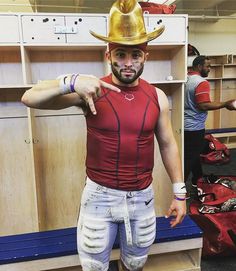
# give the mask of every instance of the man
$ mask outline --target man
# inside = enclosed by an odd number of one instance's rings
[[[207,111],[225,108],[229,110],[235,110],[233,103],[234,100],[229,100],[224,102],[210,101],[210,83],[205,79],[208,75],[210,71],[210,59],[206,56],[200,55],[195,58],[192,65],[193,71],[188,74],[188,78],[185,87],[185,95],[184,118],[184,176],[186,182],[191,172],[192,174],[192,181],[191,179],[192,186],[189,193],[194,199],[197,194],[197,181],[203,174],[200,158],[200,154],[202,151],[204,146],[205,124],[207,116]]]
[[[152,182],[152,175],[154,156],[154,135],[156,135],[160,148],[162,158],[173,185],[174,198],[166,216],[175,215],[171,222],[172,228],[182,221],[186,212],[185,197],[186,190],[182,177],[181,166],[177,146],[172,131],[168,115],[169,110],[167,97],[161,90],[156,88],[139,78],[142,73],[148,54],[146,50],[147,43],[161,34],[165,28],[159,28],[150,33],[146,33],[141,8],[135,0],[115,1],[110,13],[110,30],[108,38],[91,32],[94,36],[108,42],[106,57],[111,66],[112,74],[101,79],[88,75],[82,75],[76,74],[64,76],[57,80],[43,81],[29,90],[23,95],[22,100],[27,106],[43,109],[59,109],[71,106],[78,106],[84,109],[87,125],[87,151],[86,168],[87,178],[81,201],[80,214],[78,224],[78,250],[83,271],[107,271],[109,264],[109,256],[118,231],[120,239],[121,259],[124,270],[138,271],[142,270],[147,258],[148,251],[155,238],[156,228],[156,219],[154,209]]]

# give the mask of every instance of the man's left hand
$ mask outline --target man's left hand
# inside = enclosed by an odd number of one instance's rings
[[[170,225],[171,223],[171,227],[175,227],[176,225],[181,223],[183,221],[184,217],[186,214],[186,200],[182,201],[181,201],[174,199],[173,200],[168,211],[166,216],[167,218],[172,215],[175,217],[171,220]]]

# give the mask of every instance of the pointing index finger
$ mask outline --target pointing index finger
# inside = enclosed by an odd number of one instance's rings
[[[87,102],[93,115],[96,115],[97,114],[96,109],[94,104],[93,99],[92,97],[87,97]]]
[[[100,79],[101,86],[102,86],[111,90],[115,91],[116,92],[120,92],[121,90],[117,87],[105,82],[101,80]]]

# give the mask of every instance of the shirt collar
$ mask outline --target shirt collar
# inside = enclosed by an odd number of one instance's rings
[[[196,71],[192,71],[188,72],[188,75],[200,75],[200,73]]]

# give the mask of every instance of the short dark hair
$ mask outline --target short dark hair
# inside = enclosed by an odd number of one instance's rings
[[[193,61],[192,65],[193,67],[197,67],[199,65],[204,65],[205,61],[206,60],[210,60],[209,57],[208,57],[204,55],[200,55],[196,57]]]

